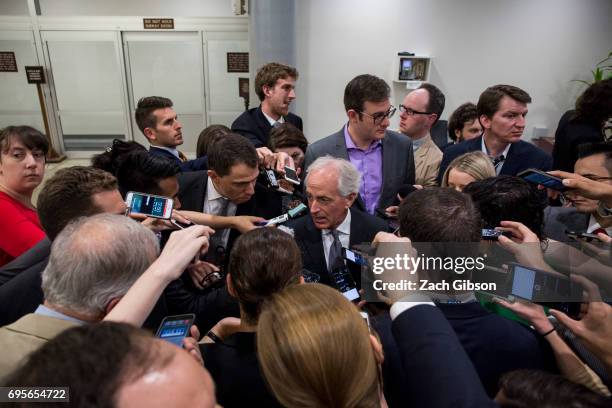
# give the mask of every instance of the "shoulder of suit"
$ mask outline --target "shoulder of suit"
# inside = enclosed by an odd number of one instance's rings
[[[314,142],[308,146],[308,150],[315,148],[326,147],[331,144],[336,144],[340,137],[344,138],[343,130],[340,131],[332,134],[322,138]]]
[[[516,152],[521,153],[539,156],[543,158],[550,157],[550,155],[540,148],[533,144],[522,140],[516,143]]]

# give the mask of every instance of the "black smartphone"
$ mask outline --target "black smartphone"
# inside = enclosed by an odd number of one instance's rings
[[[511,264],[511,275],[512,273],[511,295],[520,298],[537,303],[549,301],[553,299],[569,299],[572,289],[572,285],[569,278],[555,275],[532,268],[517,264]]]
[[[330,274],[333,282],[337,289],[349,300],[353,302],[359,302],[361,299],[354,279],[351,273],[345,265],[341,267],[335,268]]]
[[[599,237],[595,234],[589,233],[584,233],[566,230],[565,232],[568,237],[577,241],[580,240],[584,240],[588,242],[595,240],[599,241]]]
[[[503,232],[504,231],[494,229],[484,228],[481,231],[481,239],[485,240],[496,241],[498,240],[499,236],[501,236]]]
[[[183,339],[189,335],[189,332],[195,318],[195,314],[186,314],[182,315],[166,316],[161,323],[156,334],[157,337],[170,342],[180,347],[183,345]]]
[[[287,166],[285,166],[284,169],[285,173],[284,178],[291,183],[298,185],[300,184],[300,180],[295,170],[294,169]]]
[[[561,179],[544,172],[537,169],[528,169],[518,173],[518,176],[533,184],[542,185],[548,188],[559,191],[565,191],[567,188],[563,184]]]

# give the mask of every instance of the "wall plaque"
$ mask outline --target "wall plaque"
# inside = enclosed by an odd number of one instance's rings
[[[14,52],[0,52],[0,72],[18,72],[16,60]]]
[[[249,52],[227,52],[227,73],[249,73]]]
[[[144,18],[143,23],[144,29],[174,29],[174,18]]]

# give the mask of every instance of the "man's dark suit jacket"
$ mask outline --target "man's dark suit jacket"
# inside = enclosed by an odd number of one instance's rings
[[[376,206],[377,213],[384,212],[385,208],[397,204],[396,197],[401,188],[408,185],[412,186],[415,182],[415,169],[412,143],[409,137],[387,130],[382,141],[382,156],[383,160],[382,183],[379,201]],[[304,174],[312,163],[319,157],[327,155],[348,160],[349,158],[344,136],[344,126],[340,131],[309,145],[305,155],[304,168]],[[360,194],[353,206],[362,211],[366,211],[365,204]]]
[[[493,407],[497,406],[487,396],[472,364],[453,329],[438,308],[428,305],[418,305],[401,313],[392,323],[392,334],[400,354],[392,356],[385,355],[385,359],[394,358],[400,361],[407,376],[401,390],[402,395],[406,397],[406,404],[398,405],[404,407]]]
[[[548,171],[552,169],[552,157],[534,145],[521,140],[521,141],[512,144],[508,152],[508,156],[504,161],[500,173],[502,175],[510,175],[514,176],[524,170],[531,168],[535,168],[544,171]],[[473,151],[481,151],[482,147],[482,136],[447,147],[444,152],[438,176],[438,183],[441,183],[444,173],[452,160],[461,155]]]
[[[321,283],[333,286],[326,263],[321,231],[315,227],[311,215],[306,215],[302,217],[288,222],[284,225],[294,230],[294,237],[297,242],[301,252],[304,268],[319,275]],[[380,219],[355,209],[351,208],[351,216],[349,246],[372,241],[377,232],[389,230],[387,223]],[[361,273],[360,268],[349,263],[349,268],[359,288],[361,286]]]
[[[545,222],[544,227],[544,233],[547,238],[562,242],[571,242],[565,232],[566,230],[578,232],[586,232],[589,225],[590,214],[579,213],[574,207],[566,208],[549,206],[544,209],[544,218]]]
[[[203,157],[192,160],[182,161],[167,150],[161,149],[154,146],[151,146],[149,150],[150,154],[170,159],[180,165],[181,171],[186,172],[199,171],[208,169],[207,162],[207,158]]]
[[[0,287],[0,326],[4,326],[12,323],[29,313],[34,312],[38,306],[43,302],[43,293],[41,287],[42,282],[41,275],[48,262],[51,248],[51,243],[46,237],[29,250],[2,268],[3,272],[2,275],[5,276],[9,273],[15,276]]]
[[[252,332],[238,332],[218,343],[208,343],[200,344],[200,349],[202,353],[206,368],[210,373],[215,383],[216,394],[218,403],[224,407],[243,407],[247,406],[260,407],[280,407],[280,405],[268,387],[259,366],[256,349],[256,334]]]
[[[459,304],[438,304],[437,306],[449,322],[475,369],[488,395],[494,398],[498,389],[498,379],[506,372],[518,369],[539,369],[557,371],[553,354],[547,343],[534,332],[518,323],[489,312],[477,302]],[[383,369],[390,379],[390,383],[385,385],[385,391],[391,395],[391,400],[402,401],[402,382],[414,373],[402,370],[396,363],[398,346],[390,335],[389,328],[388,315],[375,318],[374,328],[380,335],[386,357],[389,357],[389,362],[385,362]]]
[[[232,123],[231,128],[232,131],[242,135],[251,141],[256,148],[268,146],[269,135],[272,127],[259,106],[259,107],[250,109],[244,112]],[[290,123],[299,129],[303,130],[302,118],[292,113],[288,113],[288,115],[284,117],[286,123]]]

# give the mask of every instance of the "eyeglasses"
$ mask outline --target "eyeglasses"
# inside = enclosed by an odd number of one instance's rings
[[[375,125],[379,125],[383,122],[385,118],[389,118],[390,119],[394,115],[396,111],[395,107],[391,106],[388,111],[383,113],[383,112],[376,113],[373,115],[367,113],[363,111],[359,112],[367,116],[371,117]]]
[[[430,112],[425,112],[417,111],[400,104],[399,106],[399,110],[401,114],[405,113],[406,115],[411,116],[418,114],[426,115],[430,115],[434,113]]]

